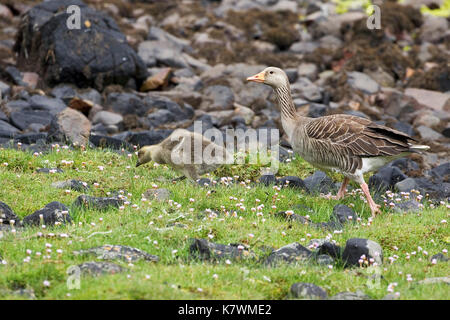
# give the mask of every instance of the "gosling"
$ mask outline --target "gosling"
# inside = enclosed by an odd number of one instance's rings
[[[136,167],[152,161],[161,164],[167,164],[177,171],[183,173],[182,177],[175,179],[180,180],[186,177],[195,181],[199,179],[201,175],[214,171],[222,165],[228,163],[233,160],[232,156],[224,147],[217,144],[208,139],[201,134],[182,129],[176,129],[174,132],[160,143],[155,145],[147,146],[142,147],[138,152],[138,158]]]

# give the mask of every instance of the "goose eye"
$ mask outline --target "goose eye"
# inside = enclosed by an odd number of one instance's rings
[[[275,72],[271,71],[268,73],[272,74]]]

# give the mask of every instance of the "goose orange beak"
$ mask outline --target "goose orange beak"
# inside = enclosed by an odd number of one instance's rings
[[[265,77],[264,72],[261,72],[257,74],[247,78],[246,80],[248,81],[259,82],[261,83],[265,81]]]

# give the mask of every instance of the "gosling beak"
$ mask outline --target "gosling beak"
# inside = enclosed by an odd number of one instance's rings
[[[247,78],[246,80],[249,81],[258,82],[263,83],[265,81],[265,77],[264,72],[261,72],[253,76]]]

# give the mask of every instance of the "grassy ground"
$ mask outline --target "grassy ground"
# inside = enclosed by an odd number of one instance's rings
[[[244,185],[222,186],[206,189],[188,181],[170,182],[178,175],[167,167],[150,164],[135,169],[135,157],[97,150],[74,151],[62,149],[38,156],[15,150],[0,150],[0,200],[6,203],[22,218],[53,201],[59,201],[69,206],[80,193],[52,188],[50,183],[70,179],[79,179],[91,185],[90,195],[106,196],[108,192],[123,190],[125,195],[129,193],[129,204],[123,209],[112,209],[104,211],[71,209],[74,224],[44,229],[39,227],[27,228],[15,234],[7,233],[0,241],[0,255],[7,263],[0,266],[0,298],[5,299],[21,299],[9,292],[22,288],[32,288],[38,299],[285,299],[294,282],[309,282],[323,287],[330,296],[342,291],[362,291],[374,299],[380,299],[388,293],[388,285],[395,283],[394,292],[400,293],[400,299],[450,299],[448,284],[417,284],[420,279],[449,276],[448,262],[440,262],[434,265],[429,260],[432,255],[448,248],[449,225],[441,220],[448,219],[449,211],[444,204],[431,210],[425,202],[425,209],[419,214],[396,214],[387,209],[368,226],[367,222],[370,212],[360,195],[350,196],[341,201],[329,200],[287,188],[278,191],[273,188],[249,184],[250,188]],[[310,239],[323,238],[330,234],[343,248],[347,239],[355,237],[367,238],[378,242],[384,250],[384,263],[380,270],[382,277],[379,282],[370,282],[371,269],[351,268],[345,270],[340,262],[331,267],[307,263],[294,266],[284,265],[273,268],[266,267],[254,260],[234,261],[230,264],[202,262],[191,258],[189,254],[189,238],[208,238],[217,243],[246,243],[260,258],[267,254],[261,249],[265,246],[277,248],[297,241],[306,246]],[[122,261],[114,261],[127,269],[125,273],[96,277],[82,276],[80,289],[69,290],[66,284],[68,267],[96,259],[92,256],[76,256],[71,252],[105,244],[129,245],[159,256],[161,261],[155,263],[139,261],[131,265]],[[340,234],[284,221],[274,216],[275,211],[292,210],[298,203],[308,206],[317,213],[310,218],[315,222],[328,221],[334,206],[339,203],[354,204],[354,210],[363,218],[360,223],[346,226]],[[281,166],[279,175],[308,176],[314,169],[298,159]],[[142,194],[155,186],[170,189],[172,202],[142,201]],[[258,179],[257,170],[249,165],[226,169],[241,176]],[[46,174],[34,172],[39,167],[61,167],[65,173]],[[205,218],[202,212],[207,209],[223,212],[216,218]],[[51,244],[51,259],[44,259],[47,244]],[[260,216],[251,210],[261,204],[265,205]],[[187,228],[167,227],[175,221],[184,224]],[[37,237],[38,232],[48,235],[53,232],[57,237]],[[28,250],[32,251],[29,262],[24,262]],[[389,257],[396,257],[395,263],[389,263]],[[242,203],[245,209],[238,209],[237,203]],[[224,210],[237,213],[226,216]],[[61,238],[59,234],[67,234],[68,238]],[[411,274],[412,280],[407,281],[407,274]],[[35,252],[43,253],[39,258]]]

